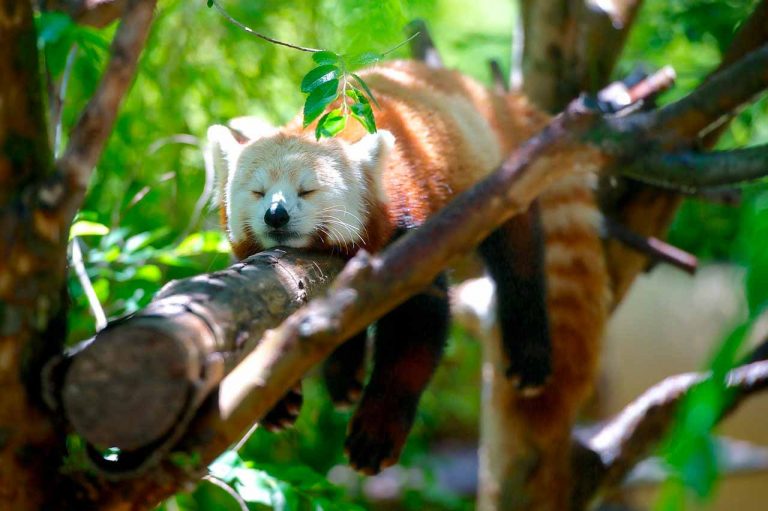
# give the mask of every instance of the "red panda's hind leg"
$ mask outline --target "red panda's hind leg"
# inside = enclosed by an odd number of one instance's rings
[[[492,233],[479,247],[479,251],[486,264],[487,269],[496,284],[497,320],[501,331],[502,347],[510,362],[505,375],[513,380],[523,396],[532,396],[541,392],[552,371],[552,353],[546,299],[546,275],[544,267],[544,242],[537,204],[535,202],[528,211],[509,220]]]
[[[323,375],[326,387],[334,404],[338,407],[346,407],[356,403],[362,391],[365,374],[365,363],[367,331],[363,330],[339,346],[329,357],[323,367]]]
[[[431,288],[411,298],[380,319],[376,326],[373,373],[365,389],[360,403],[351,421],[345,446],[351,465],[362,473],[373,474],[397,462],[413,423],[420,397],[432,376],[442,355],[447,337],[449,320],[449,307],[447,293],[447,278],[441,274]]]

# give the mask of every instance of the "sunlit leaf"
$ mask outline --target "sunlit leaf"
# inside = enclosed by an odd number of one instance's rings
[[[377,106],[375,107],[381,108],[378,102],[366,83],[360,76],[355,73],[350,74],[353,78],[360,86],[365,92],[370,100]]]
[[[347,94],[354,99],[354,101],[350,108],[353,117],[361,123],[369,133],[375,133],[377,130],[373,113],[370,103],[364,94],[356,90],[352,89]]]
[[[318,122],[315,131],[315,135],[318,140],[322,137],[333,137],[342,131],[346,124],[346,118],[342,113],[341,109],[335,109],[325,114]]]
[[[70,240],[74,237],[107,235],[110,231],[109,227],[100,223],[86,220],[79,220],[73,224],[70,230],[69,238]]]
[[[372,52],[365,52],[358,55],[352,56],[349,60],[352,67],[362,67],[376,63],[380,61],[383,57],[380,53]]]
[[[339,83],[339,79],[332,79],[322,84],[310,93],[305,103],[303,113],[303,123],[304,127],[308,126],[313,121],[322,114],[326,107],[330,105],[338,96],[339,92],[338,89]]]
[[[162,278],[162,273],[159,267],[152,264],[147,264],[139,267],[136,271],[134,278],[151,282],[160,282]]]
[[[173,251],[174,256],[193,256],[208,253],[217,253],[228,254],[231,250],[227,239],[222,231],[203,231],[191,234],[184,239]]]
[[[317,64],[322,65],[337,64],[339,61],[339,55],[333,52],[329,51],[320,51],[312,54],[312,58]]]
[[[340,73],[339,68],[334,65],[321,65],[309,71],[302,80],[300,87],[302,92],[309,93],[328,81],[338,78]]]

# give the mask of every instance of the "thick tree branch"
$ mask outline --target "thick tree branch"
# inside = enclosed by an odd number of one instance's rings
[[[524,72],[523,91],[540,107],[551,112],[559,111],[572,99],[582,92],[595,93],[606,85],[623,46],[638,9],[643,2],[639,0],[612,0],[604,2],[566,2],[559,0],[522,0],[522,13],[524,30],[523,45],[523,66]]]
[[[736,112],[740,107],[749,102],[758,94],[764,91],[768,82],[768,43],[748,54],[733,64],[717,72],[685,99],[669,105],[650,115],[655,125],[663,130],[657,134],[660,139],[669,139],[669,143],[689,142],[692,136],[696,136]]]
[[[616,219],[629,229],[643,236],[663,238],[681,200],[678,194],[660,191],[657,187],[651,187],[629,180],[603,179],[600,185],[599,191],[601,207],[605,214]],[[711,76],[731,66],[752,51],[768,43],[768,35],[765,28],[766,13],[768,13],[768,0],[761,0],[755,10],[743,24],[735,36],[721,63]],[[607,241],[606,246],[606,256],[613,282],[614,306],[619,305],[634,279],[648,265],[647,257],[629,250],[617,241]],[[711,128],[702,141],[704,149],[711,147],[726,124],[721,124],[719,128]],[[725,112],[720,112],[712,118],[704,121],[700,120],[698,124],[711,125],[719,118],[727,119]],[[738,82],[741,78],[734,73],[732,77],[733,82]],[[722,91],[730,90],[730,84],[725,82]],[[689,147],[697,145],[696,140],[690,140]],[[676,114],[680,114],[681,107],[672,107],[677,110]]]
[[[75,351],[77,355],[66,370],[62,400],[65,413],[80,435],[96,446],[135,450],[160,440],[194,402],[198,404],[242,356],[248,339],[260,339],[266,330],[275,326],[325,286],[341,268],[343,260],[326,255],[271,249],[223,271],[173,282],[164,287],[147,307],[127,320],[115,322]]]

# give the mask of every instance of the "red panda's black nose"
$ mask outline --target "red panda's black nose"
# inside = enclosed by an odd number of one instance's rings
[[[279,228],[288,223],[290,217],[282,202],[273,202],[265,213],[264,218],[265,223],[272,228]]]

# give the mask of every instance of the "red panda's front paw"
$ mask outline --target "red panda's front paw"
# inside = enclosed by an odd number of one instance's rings
[[[364,397],[357,411],[351,421],[345,445],[345,452],[352,467],[356,470],[367,475],[373,475],[397,462],[413,422],[415,407],[407,403],[377,398]]]
[[[298,417],[303,400],[301,386],[301,382],[284,396],[260,421],[260,425],[269,431],[274,432],[280,431],[293,425]]]

